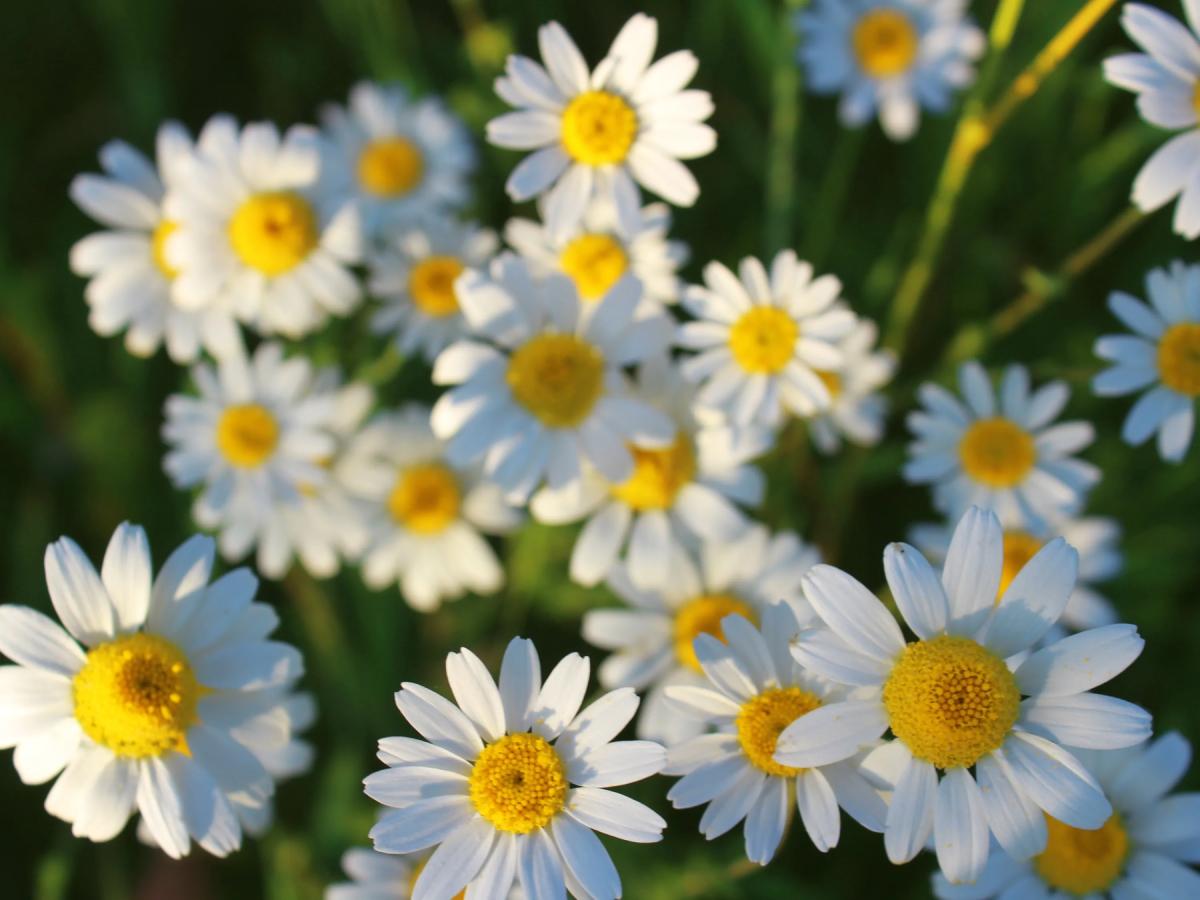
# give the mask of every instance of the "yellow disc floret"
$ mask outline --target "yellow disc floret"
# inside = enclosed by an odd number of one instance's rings
[[[293,192],[282,191],[252,195],[239,206],[228,224],[229,239],[236,254],[245,265],[269,276],[276,276],[291,270],[305,259],[318,244],[317,216],[307,200]]]
[[[506,380],[516,400],[542,423],[553,428],[565,428],[577,425],[586,419],[602,392],[604,377],[604,360],[598,349],[571,334],[543,334],[533,338],[512,353],[506,375]]]
[[[1005,531],[1003,539],[1003,560],[1002,573],[996,599],[997,603],[1021,569],[1036,555],[1043,545],[1042,541],[1026,532],[1018,531]]]
[[[836,398],[842,391],[842,376],[837,372],[829,370],[813,370],[817,376],[825,386],[831,398]]]
[[[218,420],[216,432],[216,445],[227,462],[235,466],[245,468],[257,467],[267,460],[275,451],[279,437],[279,425],[274,415],[261,404],[244,404],[227,407]]]
[[[799,333],[798,325],[784,310],[771,306],[755,306],[739,318],[730,329],[729,346],[736,361],[745,372],[760,374],[773,374],[782,370],[792,358]]]
[[[636,112],[625,99],[611,92],[597,90],[581,93],[568,103],[562,114],[561,136],[563,148],[577,162],[593,166],[613,165],[624,161],[637,135],[638,123]]]
[[[1015,680],[1003,660],[973,640],[964,637],[943,635],[931,639],[908,644],[897,660],[885,684],[882,696],[893,734],[917,757],[942,769],[970,766],[988,753],[1000,747],[1015,722],[1019,713],[1020,693]]]
[[[387,508],[394,521],[411,531],[423,534],[434,534],[442,531],[456,519],[459,512],[461,496],[457,479],[449,469],[439,463],[429,463],[409,467],[400,473],[395,486],[387,498]]]
[[[1159,373],[1164,385],[1182,394],[1193,397],[1200,396],[1200,323],[1180,323],[1170,327],[1160,340],[1157,355]]]
[[[909,69],[915,60],[919,49],[919,37],[916,27],[906,15],[895,9],[876,9],[863,14],[855,24],[852,34],[852,44],[854,55],[860,68],[868,75],[875,78],[885,78],[897,76]]]
[[[679,491],[694,478],[696,465],[691,436],[681,431],[672,445],[664,449],[650,450],[634,447],[629,448],[634,460],[634,471],[630,478],[612,489],[613,496],[637,510],[667,509],[673,504]]]
[[[1046,815],[1048,834],[1046,849],[1033,860],[1035,870],[1046,883],[1055,889],[1079,896],[1104,894],[1122,873],[1129,849],[1128,835],[1120,818],[1115,813],[1097,830],[1083,830],[1065,824]]]
[[[696,672],[702,671],[693,646],[694,639],[701,633],[706,633],[721,641],[725,640],[721,626],[722,619],[729,615],[739,614],[753,622],[757,620],[750,606],[738,598],[728,594],[706,594],[693,598],[680,607],[676,612],[673,626],[676,657],[680,664]]]
[[[820,706],[820,700],[813,694],[798,687],[790,687],[769,689],[744,702],[736,719],[736,732],[743,751],[751,764],[768,775],[783,777],[793,777],[804,770],[776,763],[773,758],[780,733],[796,720]]]
[[[156,268],[168,280],[174,279],[178,275],[178,271],[167,261],[165,254],[165,242],[178,227],[177,223],[164,219],[155,228],[151,237],[151,255]]]
[[[561,253],[559,261],[562,269],[575,283],[581,297],[588,301],[598,300],[605,295],[628,269],[628,258],[621,244],[614,238],[606,234],[588,233],[579,236],[567,244]]]
[[[424,169],[424,160],[421,152],[413,142],[401,137],[380,138],[368,143],[360,153],[357,166],[358,178],[364,190],[379,197],[394,198],[408,193],[420,182]]]
[[[187,732],[197,721],[197,702],[204,692],[182,651],[170,641],[156,635],[136,633],[101,644],[88,652],[86,662],[73,679],[74,714],[84,732],[94,741],[121,757],[140,758],[161,755],[170,751],[189,752],[186,739]]]
[[[1036,462],[1036,450],[1033,438],[1028,432],[1007,418],[995,417],[977,421],[967,428],[960,441],[958,450],[963,469],[974,480],[993,488],[1010,488],[1022,482]]]
[[[546,825],[563,809],[568,787],[565,768],[555,749],[541,736],[530,733],[509,734],[486,746],[475,762],[469,780],[469,796],[478,813],[498,830],[525,835]]]
[[[408,282],[409,292],[417,308],[428,315],[435,317],[447,316],[457,312],[459,307],[454,285],[464,268],[463,264],[456,258],[449,256],[431,256],[411,267]]]

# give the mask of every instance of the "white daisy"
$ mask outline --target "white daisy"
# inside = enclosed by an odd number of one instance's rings
[[[1017,900],[1055,900],[1078,896],[1101,900],[1133,900],[1137,898],[1184,898],[1200,896],[1200,875],[1190,866],[1200,862],[1200,796],[1193,793],[1168,795],[1187,770],[1191,757],[1190,743],[1174,731],[1149,744],[1120,751],[1086,751],[1080,754],[1112,802],[1114,813],[1099,829],[1084,831],[1049,818],[1047,848],[1031,860],[1017,862],[1003,853],[994,853],[975,885],[951,885],[941,876],[934,876],[933,889],[939,900],[986,900],[993,897]]]
[[[519,110],[489,121],[486,134],[490,143],[510,149],[535,151],[515,168],[507,182],[508,195],[519,202],[545,193],[544,219],[550,233],[561,237],[577,226],[592,200],[613,203],[626,230],[635,231],[639,217],[640,197],[638,183],[676,206],[693,206],[700,187],[682,160],[705,156],[716,147],[716,133],[704,122],[714,109],[708,92],[684,89],[699,67],[696,57],[689,51],[677,51],[651,64],[657,42],[657,19],[638,12],[621,29],[604,60],[590,74],[584,58],[565,30],[555,21],[539,28],[539,48],[545,67],[523,56],[509,56],[505,75],[495,80],[498,96]]]
[[[193,840],[213,855],[224,856],[240,847],[243,832],[258,833],[269,823],[275,781],[267,765],[293,746],[288,691],[302,673],[302,659],[296,648],[267,639],[279,621],[271,607],[253,602],[258,580],[246,569],[237,569],[209,584],[214,548],[211,539],[196,536],[177,549],[154,578],[147,538],[141,528],[124,524],[113,534],[99,575],[79,547],[66,537],[47,547],[45,562],[48,591],[65,629],[32,608],[0,606],[0,650],[17,664],[0,668],[0,747],[15,747],[14,764],[23,782],[40,785],[58,777],[45,800],[47,812],[72,824],[73,834],[95,841],[112,840],[136,811],[147,836],[173,858],[187,855]]]
[[[342,856],[342,868],[351,881],[329,886],[325,893],[325,900],[409,900],[429,854],[423,853],[401,855],[381,853],[372,849],[352,848]],[[505,896],[506,900],[522,900],[523,894],[515,884]],[[463,900],[465,892],[454,895],[453,900]]]
[[[465,269],[485,267],[497,250],[498,242],[495,232],[472,223],[460,223],[447,217],[432,217],[410,230],[389,232],[384,236],[381,249],[369,259],[369,291],[384,303],[371,317],[372,331],[393,336],[397,349],[405,355],[420,352],[430,364],[446,346],[465,335],[467,328],[460,310],[454,282]]]
[[[847,309],[835,303],[842,288],[840,280],[830,274],[814,279],[811,264],[798,261],[793,251],[781,251],[772,262],[770,275],[759,260],[747,256],[739,267],[740,279],[719,262],[708,263],[703,272],[706,287],[690,286],[684,292],[683,305],[696,320],[680,326],[676,344],[699,353],[681,364],[685,377],[702,385],[696,402],[727,413],[737,424],[756,423],[776,427],[786,411],[803,417],[830,410],[832,401],[829,389],[817,372],[839,369],[844,357],[838,343],[852,332],[857,318]]]
[[[1108,335],[1096,340],[1095,353],[1113,365],[1093,379],[1093,391],[1100,396],[1123,395],[1150,388],[1136,401],[1125,421],[1122,436],[1127,443],[1138,446],[1156,432],[1159,452],[1166,461],[1181,461],[1189,449],[1194,429],[1196,400],[1200,395],[1200,267],[1175,260],[1169,269],[1153,269],[1146,277],[1148,305],[1121,291],[1109,296],[1109,309],[1134,333],[1130,335]]]
[[[362,575],[368,586],[378,590],[396,583],[409,604],[422,612],[436,609],[443,599],[454,599],[469,591],[481,594],[492,594],[502,586],[505,574],[494,552],[480,532],[495,534],[506,533],[521,523],[521,513],[505,502],[498,487],[480,478],[476,468],[453,465],[446,458],[444,445],[429,430],[429,408],[413,404],[393,413],[383,413],[374,418],[351,443],[339,465],[339,476],[349,489],[367,504],[368,538],[363,556]]]
[[[860,319],[852,331],[839,343],[844,360],[836,370],[817,370],[817,374],[825,384],[831,397],[831,406],[827,412],[817,414],[809,423],[810,434],[818,449],[827,455],[841,448],[843,438],[861,446],[873,446],[882,439],[888,402],[878,392],[892,379],[896,366],[895,355],[889,350],[875,350],[879,330],[873,321]]]
[[[468,886],[471,897],[504,897],[516,880],[531,900],[574,897],[607,900],[621,897],[621,879],[595,831],[638,843],[659,842],[665,822],[648,807],[606,788],[638,781],[662,770],[666,751],[653,741],[612,741],[634,715],[639,701],[632,689],[613,690],[579,712],[588,683],[589,661],[573,653],[562,660],[543,682],[534,643],[517,637],[507,647],[497,685],[481,661],[467,648],[447,656],[447,676],[456,704],[417,684],[405,683],[395,699],[403,716],[427,741],[401,737],[381,739],[378,756],[390,767],[365,779],[366,793],[391,809],[370,832],[377,851],[408,854],[436,847],[413,887],[413,900],[447,898]]]
[[[1045,546],[1017,574],[997,604],[996,597],[1003,565],[1003,538],[996,514],[972,507],[957,526],[941,578],[914,547],[891,543],[883,554],[887,582],[899,610],[918,640],[907,644],[896,621],[877,597],[846,573],[829,566],[817,566],[804,578],[804,594],[826,626],[807,630],[792,644],[796,661],[818,675],[855,689],[853,699],[824,705],[789,726],[779,737],[775,761],[804,768],[849,758],[891,730],[888,748],[894,773],[885,830],[885,848],[892,863],[907,863],[933,838],[941,871],[953,882],[975,882],[987,862],[990,832],[1013,857],[1025,859],[1045,849],[1047,828],[1043,812],[1077,828],[1098,829],[1113,812],[1094,777],[1065,747],[1115,749],[1135,745],[1150,735],[1150,717],[1140,706],[1089,691],[1124,670],[1140,653],[1144,644],[1132,625],[1114,625],[1082,632],[1030,654],[1012,672],[1005,661],[1031,648],[1059,618],[1074,586],[1078,554],[1059,537]]]
[[[781,602],[792,605],[800,622],[812,618],[799,587],[804,574],[820,560],[819,552],[788,531],[772,536],[760,525],[739,541],[703,545],[696,556],[674,547],[670,564],[671,578],[661,589],[641,590],[634,585],[627,565],[618,565],[610,574],[606,585],[631,608],[598,609],[585,613],[581,634],[590,644],[614,652],[598,669],[599,680],[606,688],[629,687],[648,692],[638,724],[638,736],[660,741],[671,747],[701,731],[701,723],[665,702],[665,689],[673,685],[703,685],[702,670],[692,642],[702,632],[722,640],[721,621],[728,615],[738,613],[753,622],[759,622],[768,606]]]
[[[177,226],[164,241],[165,262],[177,271],[172,298],[186,309],[212,306],[229,311],[261,333],[298,337],[319,328],[331,314],[343,317],[359,304],[363,292],[350,266],[361,257],[361,229],[355,205],[333,197],[337,205],[319,202],[317,184],[320,160],[318,132],[306,126],[293,126],[283,136],[269,123],[251,123],[240,130],[228,116],[214,116],[202,129],[193,155],[185,161],[165,200],[165,214]]]
[[[460,305],[476,339],[451,344],[435,361],[433,382],[456,387],[441,396],[432,410],[433,433],[447,442],[447,458],[456,464],[482,460],[486,474],[500,485],[513,502],[522,503],[544,481],[557,491],[580,481],[584,461],[591,462],[610,482],[624,482],[634,474],[634,459],[629,445],[663,448],[673,442],[675,429],[670,417],[629,395],[621,368],[639,363],[661,349],[663,333],[660,318],[634,320],[641,293],[637,280],[627,274],[584,316],[574,283],[562,275],[535,279],[527,262],[510,254],[501,254],[486,271],[468,270],[456,284]]]
[[[971,505],[994,509],[1005,522],[1036,527],[1077,513],[1100,474],[1095,466],[1071,456],[1091,444],[1095,434],[1091,423],[1074,421],[1052,424],[1070,398],[1067,384],[1056,380],[1031,393],[1028,369],[1018,364],[1006,368],[999,391],[999,403],[986,371],[974,360],[960,367],[959,384],[965,405],[947,390],[933,383],[923,383],[917,392],[924,409],[910,413],[906,422],[914,435],[903,477],[911,483],[931,483],[935,508],[955,520]]]

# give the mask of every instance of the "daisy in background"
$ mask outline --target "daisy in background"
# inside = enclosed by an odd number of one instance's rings
[[[817,375],[824,383],[831,397],[829,412],[816,414],[809,422],[809,429],[814,443],[822,453],[831,454],[841,449],[843,438],[859,446],[873,446],[882,439],[887,409],[887,399],[878,392],[893,378],[896,367],[896,357],[891,351],[874,349],[878,339],[878,328],[874,322],[860,318],[852,331],[840,343],[843,360],[837,369],[817,370]]]
[[[971,360],[959,369],[959,384],[965,403],[933,382],[922,384],[917,394],[924,408],[910,413],[906,421],[914,436],[903,475],[911,483],[932,485],[934,507],[954,520],[972,506],[994,509],[1003,521],[1041,528],[1048,522],[1075,515],[1101,474],[1095,466],[1071,456],[1093,443],[1094,430],[1090,422],[1074,421],[1052,424],[1069,400],[1069,389],[1059,380],[1031,392],[1028,369],[1018,364],[1005,369],[999,392],[999,402],[988,375],[979,363]]]
[[[325,900],[410,900],[417,879],[421,873],[427,854],[393,855],[369,849],[354,848],[347,851],[342,858],[342,868],[351,881],[329,886],[325,893]],[[509,900],[518,900],[522,895],[515,885],[505,897]]]
[[[986,869],[974,885],[952,885],[941,875],[934,875],[933,892],[941,900],[985,900],[995,897],[1037,900],[1082,896],[1098,900],[1136,898],[1183,898],[1200,896],[1200,875],[1190,866],[1200,862],[1200,794],[1168,794],[1182,778],[1191,760],[1191,745],[1182,735],[1171,732],[1148,744],[1120,751],[1087,751],[1079,753],[1111,800],[1115,813],[1098,829],[1086,831],[1049,819],[1047,848],[1030,860],[1019,862],[1002,853],[992,854]]]
[[[641,590],[634,585],[627,565],[618,565],[610,574],[606,584],[629,608],[594,609],[583,616],[582,635],[587,642],[613,653],[598,669],[598,678],[605,688],[629,687],[646,692],[646,701],[637,726],[638,736],[659,741],[670,747],[701,732],[703,724],[666,701],[664,692],[674,685],[697,686],[705,683],[694,645],[696,636],[704,633],[723,641],[722,620],[735,613],[757,625],[770,605],[783,602],[793,607],[797,621],[807,622],[812,616],[799,586],[805,573],[820,560],[819,552],[788,531],[772,536],[764,526],[757,526],[738,542],[706,543],[694,554],[673,547],[670,565],[671,579],[658,590]]]
[[[639,363],[662,350],[664,334],[660,319],[634,320],[642,289],[630,274],[619,280],[585,317],[575,284],[561,275],[536,279],[527,262],[511,254],[501,254],[487,270],[469,270],[455,286],[473,338],[452,344],[435,360],[433,383],[456,386],[438,398],[430,418],[434,433],[447,443],[447,458],[456,465],[482,461],[486,475],[500,485],[512,503],[523,503],[543,481],[557,491],[581,482],[585,463],[594,466],[609,482],[622,483],[634,475],[634,456],[629,447],[667,448],[675,438],[675,427],[670,417],[630,394],[621,368]]]
[[[661,745],[646,741],[612,741],[637,711],[638,698],[631,689],[610,692],[579,711],[588,686],[589,660],[573,653],[564,658],[543,681],[537,653],[531,641],[517,637],[507,646],[497,685],[479,658],[466,649],[447,655],[447,675],[455,704],[418,684],[404,683],[395,700],[406,720],[425,740],[397,737],[380,740],[379,757],[389,767],[364,781],[367,795],[390,808],[370,832],[376,850],[387,853],[414,854],[436,846],[413,886],[413,899],[446,898],[469,886],[471,897],[505,897],[516,880],[530,900],[551,900],[567,896],[611,900],[621,896],[621,879],[595,831],[638,843],[659,842],[665,822],[647,806],[607,789],[643,779],[660,771],[667,755]]]
[[[873,593],[846,573],[830,566],[816,566],[804,579],[804,594],[826,627],[807,629],[793,644],[794,659],[816,675],[853,689],[852,699],[826,704],[799,719],[780,734],[774,760],[783,765],[808,768],[850,758],[891,731],[888,751],[890,798],[884,833],[887,856],[895,864],[911,861],[932,838],[942,872],[952,883],[974,882],[981,876],[988,859],[991,834],[1013,858],[1026,859],[1046,849],[1048,815],[1078,829],[1100,829],[1113,810],[1089,769],[1066,748],[1117,749],[1135,745],[1150,735],[1150,715],[1132,703],[1090,692],[1125,669],[1140,654],[1144,643],[1132,625],[1112,625],[1083,632],[1031,653],[1011,672],[1005,661],[1032,648],[1058,620],[1074,587],[1078,554],[1060,537],[1044,546],[1017,574],[996,603],[1003,564],[1003,533],[994,512],[971,508],[956,527],[941,578],[914,547],[896,542],[884,552],[884,572],[899,611],[918,639],[907,644],[894,617]]]
[[[1200,267],[1175,260],[1169,268],[1151,270],[1145,279],[1149,305],[1121,291],[1109,296],[1108,307],[1134,334],[1104,336],[1096,341],[1095,353],[1113,365],[1093,379],[1093,391],[1100,396],[1121,396],[1148,388],[1133,406],[1125,420],[1122,436],[1129,445],[1140,445],[1157,432],[1159,454],[1173,463],[1182,460],[1190,446],[1194,430],[1196,401],[1200,394]]]
[[[177,225],[164,241],[164,260],[177,273],[172,295],[176,303],[189,310],[212,306],[229,311],[260,333],[299,337],[320,327],[330,315],[345,316],[361,302],[361,287],[350,267],[361,258],[361,228],[355,204],[333,196],[323,203],[317,185],[320,163],[318,132],[306,126],[293,126],[283,135],[270,123],[251,123],[240,129],[232,118],[218,114],[202,128],[193,156],[186,160],[165,199],[165,216]]]
[[[839,343],[853,331],[857,317],[836,302],[843,286],[832,274],[813,279],[813,268],[789,250],[776,254],[769,273],[760,261],[749,256],[741,261],[738,277],[719,262],[710,262],[703,271],[705,286],[690,286],[684,291],[683,306],[696,319],[679,326],[676,345],[698,353],[681,364],[685,378],[700,385],[696,404],[725,413],[738,425],[758,424],[777,428],[786,412],[805,417],[831,410],[831,392],[819,372],[839,369],[845,359]]]
[[[173,859],[188,855],[192,840],[214,855],[224,856],[240,848],[243,832],[260,833],[270,821],[274,779],[270,768],[293,749],[293,713],[300,709],[288,693],[304,669],[297,649],[268,639],[279,619],[269,606],[253,602],[258,580],[246,569],[237,569],[210,583],[213,541],[197,535],[175,550],[155,578],[144,530],[123,523],[111,538],[99,575],[81,549],[66,536],[47,548],[45,562],[47,585],[54,608],[65,629],[36,610],[12,605],[0,606],[0,650],[17,665],[0,667],[0,747],[15,747],[14,764],[23,782],[38,785],[57,779],[46,798],[47,812],[71,824],[74,835],[99,842],[113,839],[136,811],[143,833]]]
[[[708,92],[684,89],[699,67],[696,57],[688,51],[676,51],[651,64],[657,42],[657,19],[638,12],[621,29],[604,60],[590,73],[582,55],[565,30],[556,21],[540,27],[538,38],[543,65],[518,54],[508,57],[505,75],[496,80],[497,95],[516,109],[487,123],[488,142],[503,148],[535,151],[515,168],[506,184],[509,195],[517,202],[545,195],[543,210],[547,231],[559,238],[575,229],[593,200],[613,204],[624,230],[635,232],[640,216],[639,184],[676,206],[692,206],[699,195],[699,184],[682,161],[706,155],[716,147],[716,133],[704,123],[714,109]]]

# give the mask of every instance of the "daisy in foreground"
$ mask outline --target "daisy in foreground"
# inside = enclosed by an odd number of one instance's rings
[[[1132,407],[1124,423],[1122,438],[1131,445],[1141,444],[1157,431],[1159,452],[1164,459],[1175,462],[1182,460],[1190,446],[1194,430],[1196,401],[1200,396],[1200,267],[1175,260],[1169,269],[1153,269],[1146,278],[1148,305],[1129,295],[1118,291],[1109,296],[1109,308],[1134,334],[1104,336],[1096,341],[1095,353],[1113,365],[1093,379],[1093,391],[1100,396],[1125,395],[1149,388]]]
[[[516,637],[506,649],[497,685],[480,660],[466,648],[447,656],[447,675],[457,706],[418,684],[405,683],[395,697],[400,712],[426,740],[398,737],[381,739],[378,757],[390,767],[365,779],[366,794],[391,808],[370,832],[376,851],[411,854],[436,846],[412,888],[413,900],[449,898],[470,885],[471,897],[503,897],[518,881],[530,900],[554,900],[567,896],[608,900],[621,897],[621,879],[595,831],[642,844],[660,841],[665,822],[649,808],[607,788],[641,780],[662,770],[666,750],[651,741],[612,741],[634,715],[639,703],[634,691],[620,688],[579,711],[588,684],[589,660],[574,653],[564,658],[542,683],[539,659],[531,641]]]
[[[1003,562],[1002,530],[995,514],[972,507],[957,526],[941,578],[914,547],[891,543],[883,554],[886,580],[903,617],[918,639],[907,644],[892,613],[860,583],[836,568],[818,565],[804,578],[804,594],[826,627],[804,631],[793,645],[794,659],[815,674],[854,689],[853,699],[823,705],[788,727],[779,737],[774,761],[782,765],[810,768],[850,758],[891,730],[887,748],[891,797],[884,831],[887,855],[894,864],[908,862],[933,838],[941,870],[951,882],[973,882],[985,871],[991,834],[1012,857],[1025,860],[1046,848],[1047,815],[1078,829],[1100,829],[1113,810],[1089,769],[1065,748],[1116,749],[1135,745],[1150,736],[1150,716],[1137,705],[1089,691],[1123,671],[1140,653],[1144,644],[1132,625],[1113,625],[1082,632],[1036,651],[1011,672],[1005,660],[1033,647],[1061,615],[1075,582],[1077,554],[1061,537],[1044,546],[1017,574],[996,603]]]
[[[556,21],[539,28],[539,46],[544,66],[522,56],[509,56],[505,75],[496,80],[496,91],[505,102],[519,109],[488,122],[487,137],[492,144],[510,149],[535,151],[516,167],[507,182],[508,194],[518,202],[545,194],[544,216],[550,234],[560,237],[578,225],[592,200],[614,204],[623,227],[631,231],[637,228],[641,203],[638,183],[676,206],[692,206],[699,194],[698,182],[680,160],[705,156],[716,147],[716,133],[704,122],[714,109],[708,92],[684,89],[699,67],[694,54],[679,50],[651,64],[658,38],[657,20],[638,12],[621,29],[604,60],[591,73],[574,41]]]
[[[267,639],[279,620],[269,606],[252,602],[258,582],[248,570],[237,569],[209,584],[214,548],[211,539],[196,536],[177,549],[154,578],[147,538],[141,528],[124,524],[112,535],[99,575],[81,549],[65,536],[47,548],[44,564],[52,605],[66,630],[39,612],[21,606],[0,606],[0,650],[17,664],[0,668],[0,747],[15,747],[14,764],[23,782],[36,785],[58,778],[45,800],[47,812],[72,824],[73,834],[98,842],[114,839],[134,812],[140,813],[140,832],[175,859],[187,855],[192,841],[221,857],[240,848],[243,832],[258,833],[269,823],[274,783],[271,771],[288,768],[286,755],[304,750],[292,738],[293,709],[300,710],[286,694],[303,672],[302,659],[296,648]]]
[[[1080,753],[1112,802],[1115,811],[1100,829],[1085,831],[1049,819],[1047,848],[1031,860],[1018,863],[1003,853],[995,853],[975,885],[952,885],[941,876],[934,876],[933,889],[939,900],[987,900],[991,898],[1049,900],[1066,897],[1111,898],[1184,898],[1200,896],[1200,875],[1188,865],[1200,862],[1200,798],[1195,794],[1167,794],[1186,773],[1192,750],[1186,738],[1172,732],[1146,745],[1121,751]]]

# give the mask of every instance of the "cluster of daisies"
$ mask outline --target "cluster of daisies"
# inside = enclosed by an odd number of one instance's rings
[[[80,175],[70,194],[104,228],[72,249],[95,331],[191,365],[192,388],[165,403],[166,475],[193,496],[193,519],[208,533],[182,545],[155,576],[145,533],[125,524],[113,536],[100,570],[66,537],[46,550],[46,584],[62,626],[25,607],[0,607],[0,734],[24,782],[54,782],[45,806],[83,838],[110,840],[137,811],[139,836],[178,857],[194,842],[220,856],[269,825],[274,784],[311,763],[300,734],[314,718],[296,648],[269,639],[278,621],[246,568],[210,580],[215,553],[280,579],[296,564],[320,578],[353,564],[371,589],[394,589],[423,613],[464,594],[495,594],[505,582],[496,540],[526,520],[577,528],[568,573],[580,586],[606,586],[621,602],[585,614],[582,639],[607,654],[595,673],[605,693],[586,706],[592,664],[572,653],[544,674],[532,641],[513,639],[496,676],[466,647],[446,657],[450,700],[419,684],[403,683],[395,703],[418,737],[385,737],[365,792],[386,810],[328,897],[619,898],[623,884],[597,833],[642,844],[659,841],[666,823],[654,810],[612,789],[661,773],[678,779],[666,797],[675,808],[705,807],[698,828],[710,840],[742,825],[747,859],[765,866],[778,852],[793,819],[822,853],[838,845],[843,813],[882,838],[892,863],[936,855],[935,894],[948,898],[1200,896],[1200,812],[1190,796],[1167,796],[1188,767],[1189,744],[1177,734],[1152,739],[1150,715],[1128,701],[1092,692],[1135,661],[1144,642],[1094,587],[1120,570],[1117,523],[1083,514],[1099,470],[1077,457],[1095,438],[1087,422],[1059,421],[1070,394],[1058,381],[1034,388],[1024,366],[1009,366],[997,388],[978,362],[962,366],[958,392],[922,384],[905,479],[929,486],[941,520],[884,549],[882,599],[794,534],[757,521],[767,485],[758,465],[786,428],[803,427],[821,453],[880,441],[895,360],[842,295],[842,284],[791,253],[704,265],[698,285],[679,278],[689,250],[671,236],[671,208],[695,204],[700,186],[685,163],[716,148],[710,94],[690,87],[699,62],[687,49],[656,58],[657,20],[635,14],[593,67],[557,22],[538,30],[539,60],[510,56],[495,91],[513,109],[487,124],[491,144],[526,153],[506,182],[511,199],[536,205],[497,233],[464,217],[476,154],[466,127],[439,101],[362,83],[314,129],[212,118],[194,137],[176,123],[160,128],[154,161],[119,141],[101,150],[102,175]],[[893,139],[913,134],[921,107],[940,112],[970,80],[984,41],[960,0],[817,0],[796,19],[811,90],[841,93],[840,117],[851,126],[877,115]],[[1148,276],[1149,304],[1115,293],[1110,307],[1136,335],[1101,338],[1096,351],[1115,365],[1095,379],[1098,394],[1149,389],[1130,414],[1124,437],[1135,444],[1157,432],[1163,457],[1186,453],[1200,384],[1200,268],[1178,264]],[[1200,43],[1165,14],[1131,3],[1126,28],[1151,54],[1110,59],[1109,79],[1139,92],[1142,112],[1158,125],[1195,128]],[[392,353],[426,366],[438,400],[385,407],[365,374],[315,362],[292,343],[357,315]],[[1134,199],[1148,209],[1183,191],[1176,225],[1191,228],[1194,130],[1167,145],[1140,176]]]

